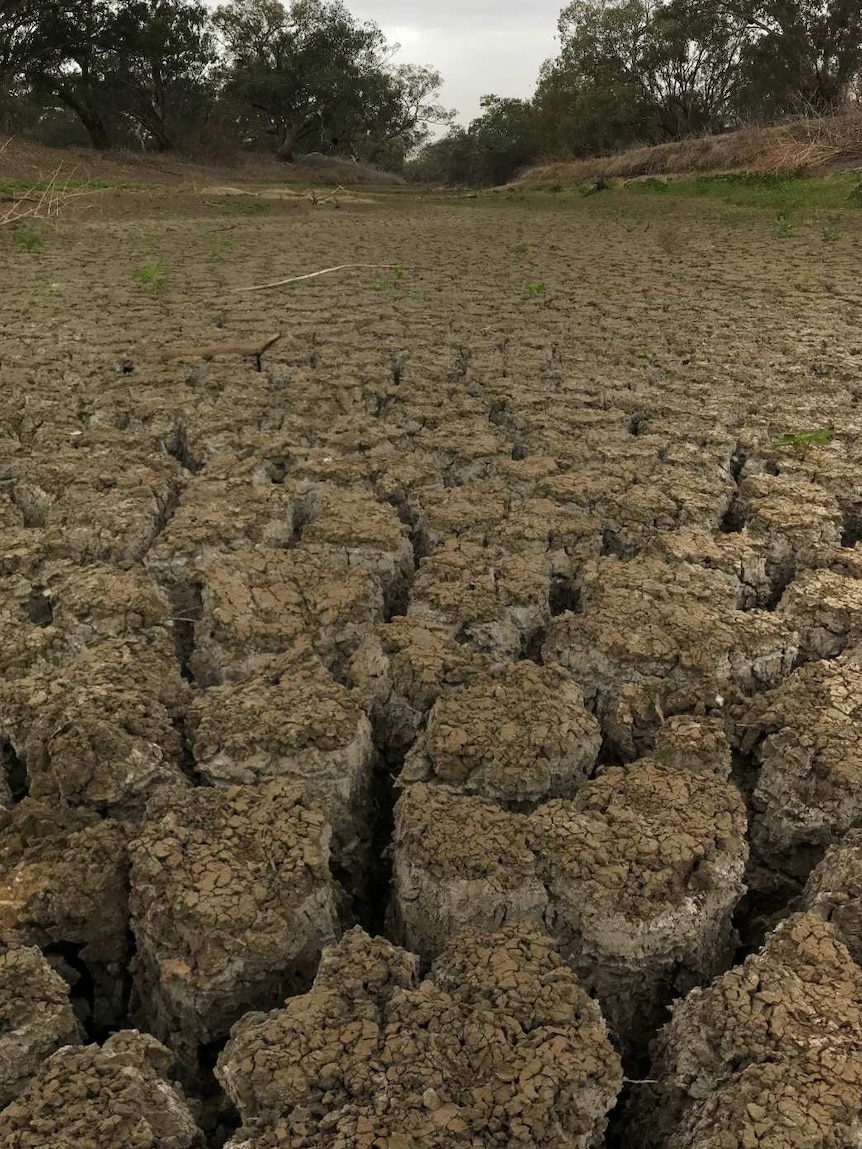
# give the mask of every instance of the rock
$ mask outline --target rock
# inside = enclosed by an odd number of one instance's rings
[[[200,685],[207,686],[229,681],[240,681],[262,668],[272,656],[287,652],[306,635],[327,668],[340,668],[353,653],[364,635],[383,620],[383,602],[379,586],[368,571],[323,562],[297,548],[288,551],[268,550],[237,552],[207,565],[202,577],[202,612],[195,626],[195,650],[189,663]]]
[[[252,787],[221,789],[163,787],[151,801],[138,836],[130,842],[132,927],[138,944],[133,967],[133,1012],[143,1025],[186,1057],[196,1054],[197,1044],[221,1037],[245,1010],[268,1006],[311,975],[323,946],[337,937],[336,889],[329,873],[330,828],[320,807],[296,781],[277,779]]]
[[[170,1054],[151,1037],[132,1031],[122,1031],[109,1038],[104,1045],[66,1046],[52,1055],[22,1094],[0,1113],[0,1142],[10,1149],[132,1149],[204,1149],[204,1140],[180,1092],[163,1076],[159,1067]]]
[[[470,929],[452,939],[421,984],[416,958],[385,941],[353,929],[336,948],[326,950],[312,990],[268,1014],[251,1014],[235,1025],[215,1072],[249,1125],[231,1143],[236,1146],[341,1145],[432,1146],[565,1146],[582,1149],[598,1144],[622,1080],[620,1060],[610,1045],[598,1007],[587,997],[543,930],[519,923],[493,935]]]
[[[49,1056],[62,1046],[80,1044],[81,1034],[69,998],[67,984],[50,966],[37,947],[24,945],[12,935],[0,935],[0,1110],[7,1105],[19,1094]]]
[[[862,971],[853,961],[832,926],[811,915],[794,915],[781,924],[762,949],[703,989],[696,989],[674,1008],[672,1019],[657,1038],[653,1076],[658,1079],[641,1105],[638,1127],[644,1145],[681,1149],[723,1149],[727,1146],[817,1146],[826,1149],[848,1149],[859,1144],[859,1113],[862,1106],[862,1066],[858,1050],[858,1030],[862,1008]]]
[[[427,724],[407,756],[400,777],[401,784],[429,780],[461,793],[482,795],[510,805],[572,795],[593,772],[602,742],[597,721],[585,708],[581,690],[569,673],[559,667],[539,667],[531,662],[520,662],[474,676],[466,685],[439,698],[429,713]]]

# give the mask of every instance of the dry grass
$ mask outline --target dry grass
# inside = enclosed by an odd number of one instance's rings
[[[531,168],[518,179],[519,184],[539,187],[556,184],[570,185],[592,180],[715,172],[748,171],[769,174],[792,171],[818,174],[837,169],[862,166],[862,113],[862,109],[825,117],[806,117],[768,127],[750,127],[731,133],[690,139],[656,146],[636,148],[610,156],[563,162],[551,162]]]
[[[48,220],[56,217],[73,199],[92,194],[92,190],[74,181],[71,173],[63,177],[62,164],[44,181],[40,181],[39,185],[23,191],[17,191],[0,197],[0,227],[21,223],[25,221]],[[0,148],[0,154],[7,150],[10,141],[6,140]]]
[[[232,158],[230,162],[207,162],[191,156],[127,152],[100,153],[81,147],[58,149],[15,138],[0,150],[0,178],[28,181],[33,184],[43,181],[60,164],[74,166],[82,182],[109,184],[153,184],[210,185],[216,182],[264,182],[284,184],[313,184],[321,186],[389,186],[405,183],[402,177],[341,158],[319,155],[302,156],[296,164],[278,163],[270,156],[243,153]]]

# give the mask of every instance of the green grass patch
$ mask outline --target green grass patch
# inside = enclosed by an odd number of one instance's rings
[[[790,212],[821,209],[832,210],[862,205],[862,195],[855,199],[858,177],[852,174],[823,177],[798,176],[791,173],[768,174],[746,173],[733,173],[668,181],[652,180],[633,181],[625,185],[623,192],[629,195],[659,194],[686,197],[706,198],[716,202],[742,208],[763,209],[785,214]]]

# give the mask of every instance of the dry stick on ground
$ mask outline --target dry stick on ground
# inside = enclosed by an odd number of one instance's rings
[[[261,339],[253,341],[216,344],[167,349],[160,353],[159,358],[163,363],[185,358],[199,358],[207,360],[226,355],[236,355],[246,358],[254,358],[258,369],[262,369],[260,363],[262,355],[274,345],[281,337],[281,333],[274,333]]]
[[[67,176],[65,183],[57,183],[62,169],[62,164],[57,167],[42,189],[35,187],[19,196],[12,196],[10,206],[0,214],[0,227],[17,223],[27,219],[49,219],[56,216],[69,201],[80,196],[93,194],[93,188],[71,189],[71,174]],[[0,149],[3,152],[11,140],[7,140]]]
[[[402,265],[366,263],[348,263],[277,281],[245,287],[233,288],[233,292],[247,292],[263,290],[278,287],[292,283],[313,278],[346,269],[354,268],[397,269]]]

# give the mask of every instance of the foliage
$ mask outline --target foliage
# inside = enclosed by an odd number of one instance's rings
[[[276,158],[291,162],[299,148],[340,152],[374,160],[387,149],[400,148],[402,154],[422,141],[432,122],[447,122],[451,117],[434,101],[441,82],[439,74],[428,68],[388,67],[386,38],[376,24],[356,21],[338,0],[293,0],[288,9],[277,0],[231,0],[214,12],[213,20],[227,55],[221,72],[224,94],[238,106],[246,135],[253,139],[262,128],[274,141]]]
[[[133,273],[133,277],[144,290],[154,295],[160,294],[166,289],[168,278],[168,272],[162,259],[158,257],[152,257],[142,266]]]
[[[482,114],[471,122],[467,129],[457,127],[441,140],[427,146],[408,168],[413,177],[430,182],[495,185],[503,183],[514,175],[519,168],[528,165],[534,155],[533,111],[529,101],[489,95],[481,99]]]
[[[811,448],[829,445],[834,440],[834,431],[828,428],[822,428],[817,430],[805,432],[788,432],[782,435],[780,439],[773,444],[773,450],[788,451],[803,460]]]
[[[44,245],[42,238],[38,233],[31,230],[22,230],[15,233],[13,237],[13,245],[19,250],[32,253],[41,251]]]

